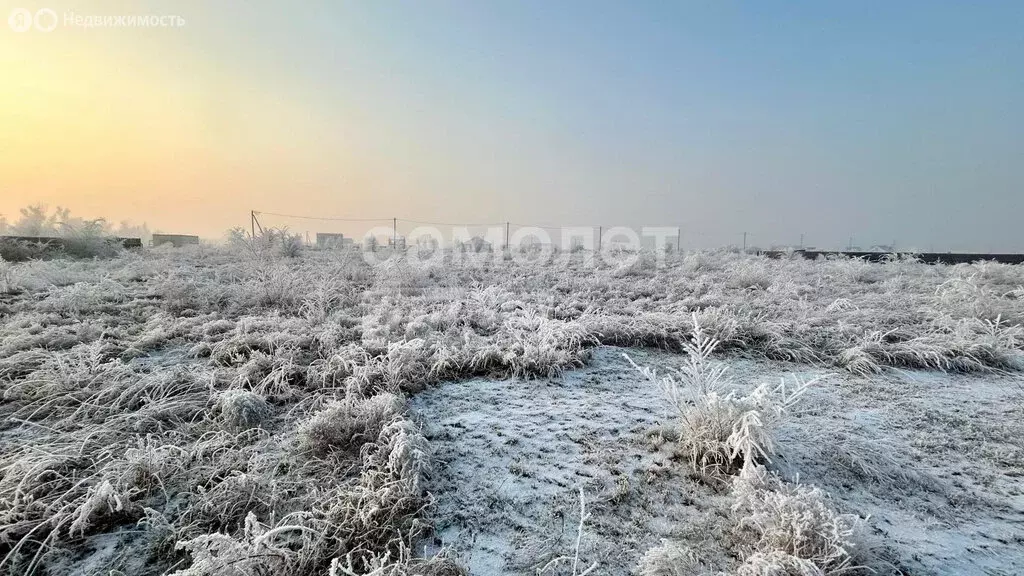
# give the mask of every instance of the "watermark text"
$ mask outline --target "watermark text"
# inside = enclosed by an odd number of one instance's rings
[[[51,32],[59,28],[98,29],[141,28],[183,28],[187,22],[182,16],[163,14],[84,14],[68,11],[58,14],[54,9],[44,8],[34,11],[24,8],[14,8],[8,18],[9,27],[15,32]]]

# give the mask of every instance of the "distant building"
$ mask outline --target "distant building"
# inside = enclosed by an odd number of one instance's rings
[[[316,247],[322,249],[335,249],[350,246],[354,243],[351,238],[346,238],[344,234],[336,233],[322,233],[318,232],[316,235]]]
[[[199,245],[199,237],[194,235],[160,234],[153,233],[151,241],[151,247],[155,247],[163,245],[169,244],[176,248],[192,245]]]
[[[406,241],[405,237],[388,237],[388,244],[389,248],[400,250],[406,250]]]
[[[476,253],[487,252],[491,252],[493,248],[491,242],[487,241],[479,236],[474,236],[461,243],[461,247],[464,252],[471,252]]]

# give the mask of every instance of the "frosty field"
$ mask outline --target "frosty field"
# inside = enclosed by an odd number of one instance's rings
[[[0,574],[176,576],[478,574],[626,575],[1020,574],[1024,566],[1024,267],[997,264],[929,265],[903,259],[874,264],[853,260],[768,259],[735,253],[619,254],[601,259],[580,251],[540,262],[532,255],[456,254],[428,261],[383,253],[372,266],[358,251],[300,251],[294,256],[252,245],[124,253],[111,259],[0,262]]]

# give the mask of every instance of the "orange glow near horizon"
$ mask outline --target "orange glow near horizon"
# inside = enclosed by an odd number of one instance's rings
[[[338,194],[328,186],[342,169],[355,163],[344,157],[344,145],[324,115],[272,91],[249,84],[242,76],[214,68],[212,63],[152,41],[143,41],[141,50],[125,41],[126,34],[134,41],[147,32],[128,31],[57,31],[53,33],[0,34],[0,213],[13,222],[22,207],[35,204],[67,207],[77,216],[148,224],[150,229],[220,237],[229,226],[245,224],[248,210],[286,208],[282,200]]]

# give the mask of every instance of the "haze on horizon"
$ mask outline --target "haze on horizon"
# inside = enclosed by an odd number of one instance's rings
[[[0,28],[0,213],[13,220],[22,206],[39,203],[70,208],[75,215],[147,223],[152,230],[220,237],[231,226],[248,225],[249,210],[295,214],[465,222],[682,226],[689,247],[733,244],[744,230],[758,245],[807,243],[822,247],[883,244],[941,250],[1021,251],[1024,175],[1024,3],[995,1],[973,6],[926,2],[679,2],[307,2],[298,7],[276,2],[2,0]],[[6,16],[18,7],[84,16],[177,15],[185,25],[160,28],[82,28],[63,24],[51,32],[12,32]]]

